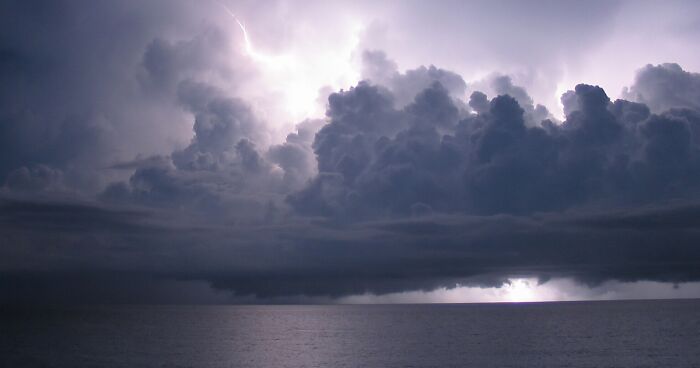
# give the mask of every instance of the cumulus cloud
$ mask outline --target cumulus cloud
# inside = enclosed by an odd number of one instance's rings
[[[637,72],[634,84],[622,92],[625,98],[643,103],[649,107],[653,112],[661,112],[673,108],[688,108],[696,110],[700,109],[700,74],[684,71],[679,64],[672,63],[667,63],[658,65],[647,65]]]
[[[0,153],[0,182],[6,182],[10,173],[23,168],[44,167],[63,172],[64,184],[75,192],[93,194],[102,190],[104,185],[125,174],[103,169],[115,163],[133,160],[137,156],[166,155],[189,141],[192,135],[191,105],[178,100],[179,85],[186,80],[203,83],[235,93],[233,86],[255,77],[248,62],[242,57],[229,33],[222,31],[220,20],[201,22],[201,16],[210,13],[212,8],[182,1],[172,2],[155,1],[148,4],[132,1],[97,4],[87,1],[60,1],[49,4],[39,1],[10,1],[3,4],[2,38],[0,48]]]
[[[264,141],[265,126],[256,117],[249,105],[240,99],[228,97],[220,91],[208,85],[194,82],[188,80],[182,82],[179,86],[178,96],[182,104],[193,113],[195,119],[193,128],[194,136],[191,143],[183,151],[178,151],[173,154],[174,164],[180,168],[189,168],[193,169],[220,166],[225,166],[234,155],[243,160],[246,152],[251,150],[245,148],[250,145],[250,140],[259,142]]]
[[[301,187],[315,172],[311,143],[314,131],[321,125],[320,121],[309,120],[299,124],[296,133],[290,133],[284,143],[270,145],[266,124],[257,117],[250,105],[240,98],[230,96],[220,89],[206,83],[185,79],[178,84],[177,92],[179,104],[194,116],[194,136],[186,147],[174,150],[168,157],[157,156],[112,166],[114,168],[131,168],[136,169],[127,181],[111,183],[99,197],[112,203],[128,202],[133,204],[190,210],[202,216],[217,218],[241,218],[261,220],[270,216],[270,212],[286,193]]]
[[[695,112],[688,110],[673,110],[652,116],[644,105],[621,100],[612,102],[601,88],[582,84],[566,94],[567,106],[575,105],[560,125],[546,119],[536,126],[526,124],[526,112],[515,98],[505,95],[493,98],[485,111],[486,97],[478,93],[472,95],[471,102],[481,113],[459,120],[456,106],[444,88],[436,84],[420,93],[412,104],[397,110],[380,86],[362,84],[352,90],[332,95],[328,113],[330,121],[316,136],[314,148],[319,164],[319,176],[303,191],[289,195],[289,202],[302,213],[350,215],[366,218],[408,214],[413,205],[427,206],[440,212],[490,215],[500,213],[529,214],[541,211],[560,210],[591,203],[606,203],[613,205],[650,203],[666,198],[694,196],[696,192],[698,151],[697,134],[700,124]],[[522,99],[528,94],[516,89]]]
[[[534,127],[526,123],[526,110],[509,94],[490,99],[483,93],[472,93],[473,114],[461,115],[454,96],[437,80],[416,95],[410,105],[397,106],[391,89],[368,82],[330,96],[326,120],[303,121],[282,143],[262,151],[254,142],[258,122],[245,104],[203,84],[181,84],[181,104],[194,112],[195,134],[189,145],[165,158],[149,158],[115,165],[123,170],[135,170],[127,182],[113,183],[102,193],[103,206],[16,202],[6,202],[3,209],[8,237],[15,243],[38,244],[40,237],[59,234],[53,244],[87,243],[96,231],[109,233],[96,253],[101,254],[117,244],[143,257],[168,244],[172,247],[159,277],[208,281],[215,288],[261,297],[327,296],[424,290],[459,285],[500,285],[512,276],[541,278],[566,277],[594,286],[607,280],[683,282],[697,280],[698,257],[694,232],[698,178],[698,112],[688,109],[673,109],[654,115],[645,104],[620,100],[612,102],[600,87],[581,84],[563,97],[570,110],[562,123],[544,120]],[[120,213],[134,205],[146,212],[125,224]],[[148,276],[149,270],[129,254],[129,268]],[[85,262],[96,254],[75,252],[69,264]],[[23,231],[56,222],[57,226],[36,234]],[[77,209],[70,224],[55,217]],[[31,171],[22,171],[12,183],[27,179]],[[88,221],[95,211],[107,222]],[[114,213],[117,228],[139,230],[111,230]],[[11,255],[20,260],[28,256],[22,252]],[[95,263],[95,273],[107,265]],[[50,257],[41,260],[48,265],[54,266]],[[109,206],[127,206],[113,211]]]
[[[417,94],[435,82],[439,82],[454,98],[463,98],[467,88],[466,84],[461,76],[451,71],[438,68],[432,65],[428,67],[422,66],[416,69],[410,69],[403,73],[399,72],[397,64],[388,58],[383,51],[375,50],[371,51],[367,50],[362,53],[362,72],[363,78],[369,81],[389,88],[392,92],[397,105],[403,106],[411,102]]]
[[[464,285],[499,286],[510,277],[569,278],[585,285],[599,285],[607,280],[681,282],[700,280],[697,226],[700,177],[700,107],[698,103],[698,76],[672,63],[642,68],[622,99],[614,100],[599,86],[580,83],[560,97],[566,117],[559,122],[509,75],[494,74],[468,85],[460,74],[431,65],[403,70],[381,50],[362,52],[362,81],[350,88],[329,93],[325,115],[300,121],[283,139],[275,139],[276,122],[267,120],[247,89],[255,73],[220,24],[190,19],[201,11],[178,3],[170,22],[160,21],[159,4],[148,5],[141,16],[133,17],[134,3],[99,5],[89,17],[84,3],[72,3],[42,12],[33,2],[2,5],[28,22],[13,26],[25,31],[37,27],[35,45],[7,35],[0,39],[0,238],[0,276],[0,297],[9,298],[47,293],[56,285],[76,285],[70,299],[94,294],[94,284],[75,281],[93,278],[130,302],[147,292],[122,293],[136,279],[178,283],[202,282],[240,296],[334,298],[353,294],[398,292]],[[93,33],[69,25],[84,17]],[[13,285],[54,285],[21,291]],[[114,49],[99,47],[114,33]],[[53,45],[67,39],[75,40],[65,50]],[[48,16],[62,9],[64,17]]]

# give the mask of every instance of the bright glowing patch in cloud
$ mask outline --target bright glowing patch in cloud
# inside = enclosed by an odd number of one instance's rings
[[[536,278],[513,278],[499,287],[458,286],[454,288],[439,288],[430,292],[420,291],[412,291],[393,293],[382,295],[366,294],[349,296],[338,299],[339,303],[357,304],[370,303],[450,303],[533,302],[558,301],[596,300],[638,299],[659,298],[697,298],[700,293],[700,282],[692,282],[676,285],[659,282],[643,281],[627,283],[615,281],[609,281],[595,287],[590,288],[569,279],[555,279],[540,284]]]
[[[302,37],[289,46],[284,54],[269,54],[260,50],[255,46],[245,25],[232,11],[222,4],[225,10],[235,21],[243,36],[245,52],[254,62],[262,75],[263,81],[273,93],[282,97],[283,101],[281,106],[285,111],[285,118],[287,123],[295,123],[306,118],[322,116],[325,108],[319,101],[319,93],[322,88],[329,87],[332,91],[350,87],[358,82],[360,78],[359,70],[353,63],[352,57],[360,41],[360,34],[364,26],[357,22],[350,26],[345,38],[338,40],[333,48],[318,46],[316,42],[309,37]]]
[[[507,301],[514,302],[521,302],[534,301],[538,300],[538,296],[534,289],[531,285],[532,280],[517,278],[519,279],[515,279],[509,280],[510,282],[502,287],[502,289],[504,292],[504,297]]]

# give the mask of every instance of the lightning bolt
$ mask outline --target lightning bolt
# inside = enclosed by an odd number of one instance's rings
[[[247,53],[253,60],[275,67],[287,66],[289,63],[288,57],[284,55],[278,56],[272,56],[263,54],[256,51],[245,26],[239,19],[225,4],[218,2],[228,15],[230,15],[235,21],[241,30],[243,35],[246,54]]]

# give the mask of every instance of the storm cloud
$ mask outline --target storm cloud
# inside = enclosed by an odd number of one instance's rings
[[[502,95],[481,103],[489,105],[479,113],[460,118],[459,110],[441,84],[437,83],[419,93],[412,104],[403,109],[395,109],[389,94],[379,86],[362,83],[352,90],[331,95],[328,109],[329,123],[317,133],[313,146],[318,159],[320,173],[304,191],[290,195],[289,202],[300,212],[322,215],[353,216],[364,218],[411,214],[411,209],[421,208],[439,212],[489,215],[505,213],[525,215],[545,211],[558,211],[585,205],[625,206],[646,204],[674,198],[694,198],[698,179],[698,137],[700,126],[697,111],[690,109],[673,109],[653,115],[645,104],[621,100],[612,101],[600,87],[582,84],[563,96],[569,113],[561,124],[545,119],[537,126],[527,126],[525,111],[513,97]],[[476,98],[485,98],[483,94],[475,94]]]
[[[141,302],[160,288],[163,300],[177,300],[175,289],[183,286],[183,301],[218,300],[200,295],[201,284],[231,296],[283,300],[305,297],[326,301],[350,295],[471,286],[500,286],[511,277],[567,278],[591,287],[612,280],[631,282],[643,280],[676,283],[700,281],[700,76],[673,63],[643,66],[617,100],[595,83],[577,83],[561,95],[562,119],[532,96],[516,76],[496,71],[471,83],[456,71],[430,65],[402,69],[381,49],[356,49],[360,79],[347,88],[321,91],[325,114],[304,119],[280,134],[282,123],[275,120],[282,95],[262,87],[261,67],[243,53],[246,46],[227,26],[228,18],[209,20],[212,11],[182,2],[94,4],[79,1],[56,5],[39,2],[9,2],[1,12],[21,19],[1,24],[0,59],[0,302]],[[597,6],[589,11],[606,13],[605,7]]]

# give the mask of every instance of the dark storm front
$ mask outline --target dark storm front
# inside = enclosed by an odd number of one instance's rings
[[[525,304],[419,305],[380,306],[265,306],[81,307],[61,309],[3,310],[0,353],[4,367],[367,367],[700,367],[700,301],[678,301],[635,301]]]

